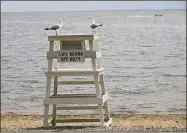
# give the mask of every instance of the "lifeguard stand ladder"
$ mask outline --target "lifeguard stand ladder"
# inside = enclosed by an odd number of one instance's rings
[[[48,127],[50,123],[52,126],[56,126],[56,123],[87,122],[100,122],[100,126],[110,126],[112,122],[112,118],[110,118],[109,108],[108,103],[108,94],[105,89],[104,82],[104,69],[101,65],[101,60],[100,62],[101,54],[97,42],[99,39],[97,35],[60,35],[56,36],[49,36],[48,39],[50,43],[49,46],[49,51],[47,52],[48,64],[48,71],[44,74],[47,76],[46,93],[45,98],[43,102],[44,106],[44,117],[43,126]],[[56,111],[59,110],[86,110],[84,109],[92,110],[94,109],[99,111],[99,115],[100,119],[79,119],[75,119],[62,119],[56,120]],[[57,94],[58,85],[75,85],[77,84],[81,85],[88,84],[95,84],[96,94]],[[60,69],[59,67],[53,70],[53,60],[54,58],[58,59],[58,63],[69,62],[84,62],[86,58],[91,58],[92,65],[92,69],[86,70],[88,69]],[[59,76],[94,76],[94,81],[59,81]],[[51,120],[49,120],[49,105],[53,105],[53,111]],[[50,91],[52,86],[52,76],[54,79],[54,91],[52,95]],[[80,105],[78,106],[71,106],[57,107],[57,104],[67,105],[71,104],[72,105]],[[89,50],[85,50],[85,45],[86,39],[89,43]],[[54,51],[54,45],[59,45],[58,50]],[[79,104],[85,104],[87,105],[92,104],[92,106],[82,106]],[[54,44],[55,41],[60,42]],[[97,106],[93,106],[93,104],[96,105]]]

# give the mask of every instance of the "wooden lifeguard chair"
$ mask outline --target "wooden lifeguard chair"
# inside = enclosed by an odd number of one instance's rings
[[[104,83],[104,69],[101,65],[101,60],[100,62],[101,54],[97,42],[99,39],[97,35],[60,35],[56,36],[49,36],[48,39],[50,43],[49,46],[49,51],[47,52],[48,66],[48,71],[44,74],[47,76],[46,93],[45,98],[43,102],[44,106],[44,116],[43,127],[47,127],[51,124],[56,127],[56,123],[87,122],[100,122],[100,125],[105,126],[109,126],[112,122],[112,118],[110,118],[109,108],[108,103],[108,94],[106,91]],[[76,121],[73,119],[62,119],[56,120],[56,114],[58,110],[86,110],[84,109],[91,110],[98,110],[100,119],[80,119],[76,119]],[[57,91],[59,85],[78,85],[86,85],[91,84],[95,85],[96,94],[58,94]],[[84,62],[86,58],[91,58],[92,68],[90,69],[63,69],[58,66],[57,68],[53,69],[54,58],[58,60],[57,64],[69,62],[73,62],[75,63],[80,62]],[[93,76],[95,81],[59,81],[59,76]],[[53,119],[49,120],[49,105],[53,105],[52,118]],[[54,79],[54,90],[51,96],[52,76]],[[89,50],[86,50],[85,45],[85,41],[89,42]],[[60,105],[73,105],[71,106],[65,106],[57,107],[58,103]],[[58,50],[54,51],[54,45],[58,45],[57,49]],[[85,104],[88,106],[82,106],[79,104]],[[58,42],[56,44],[53,42]],[[79,106],[72,106],[77,105]],[[88,104],[93,104],[91,105]]]

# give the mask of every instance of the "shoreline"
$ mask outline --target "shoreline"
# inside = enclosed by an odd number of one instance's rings
[[[47,132],[61,131],[70,132],[79,131],[83,132],[84,131],[131,131],[129,132],[136,131],[140,131],[138,132],[147,131],[181,131],[185,132],[186,130],[186,114],[111,114],[111,117],[113,120],[111,127],[107,128],[99,126],[99,123],[67,123],[58,123],[56,127],[54,127],[50,126],[47,130],[42,127],[43,119],[43,115],[32,115],[16,114],[12,113],[14,114],[1,114],[1,131],[49,131]],[[67,115],[63,116],[61,115],[57,115],[57,118],[72,118],[76,119],[81,118],[98,118],[98,115],[92,115],[88,114],[90,115],[70,115],[72,116]]]

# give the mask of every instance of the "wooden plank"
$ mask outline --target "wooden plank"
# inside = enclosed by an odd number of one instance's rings
[[[46,127],[48,126],[48,118],[49,108],[49,104],[45,104],[44,107],[44,115],[43,126]],[[51,82],[51,76],[48,76],[47,78],[46,89],[46,93],[45,97],[48,98],[50,96]],[[48,72],[51,72],[52,71],[52,67],[53,61],[54,60],[50,59],[48,61]],[[51,53],[53,51],[54,47],[54,41],[50,41],[49,50]]]
[[[57,110],[93,110],[98,109],[98,106],[68,106],[64,107],[57,107]],[[104,109],[104,106],[103,107]]]
[[[45,75],[48,76],[90,76],[99,75],[103,73],[104,72],[104,68],[100,68],[100,69],[95,70],[97,71],[93,71],[89,69],[57,69],[59,70],[53,69],[53,71],[51,72],[46,72]]]
[[[85,40],[89,40],[100,39],[96,36],[92,35],[59,35],[55,36],[48,36],[48,40],[51,41],[78,41],[81,40],[79,41]]]
[[[110,115],[108,102],[107,99],[105,103],[104,101],[104,109],[106,114],[106,118],[109,119],[110,119]],[[104,81],[104,76],[105,75],[101,74],[100,77],[101,86],[102,94],[105,94],[106,92]]]
[[[88,119],[83,118],[81,119],[59,119],[55,121],[58,123],[72,123],[85,122],[100,122],[100,119],[95,119],[91,118],[93,119],[86,118]]]
[[[104,104],[108,99],[108,92],[107,92],[102,96],[103,102]]]
[[[56,104],[53,104],[53,108],[52,121],[52,126],[56,126]],[[56,96],[57,94],[58,82],[58,78],[56,75],[54,78],[54,90],[53,95]]]
[[[101,98],[46,98],[43,100],[43,104],[98,104],[103,103],[103,99]]]
[[[85,52],[84,55],[85,53],[85,58],[98,58],[102,57],[102,55],[100,51],[83,51]],[[51,52],[47,52],[47,59],[58,58],[59,51],[51,51],[53,52],[49,51]],[[77,51],[75,50],[70,50],[73,51]]]
[[[98,57],[97,60],[97,68],[101,68],[102,67],[101,64],[101,55],[96,56]],[[93,43],[94,41],[94,45],[96,49],[96,51],[100,51],[99,45],[98,46],[98,41],[95,41],[94,39]],[[100,52],[100,53],[101,53],[102,52]]]
[[[61,85],[87,85],[94,84],[94,81],[59,81],[58,84]],[[101,83],[101,82],[100,81],[100,83]]]
[[[48,72],[47,71],[46,76],[95,76],[93,75],[100,73],[96,71],[97,72],[88,72],[90,71],[86,72],[87,71],[83,72],[79,71],[81,72],[72,72],[60,71],[56,72],[58,71],[54,72],[56,71],[52,72]]]
[[[52,98],[72,98],[81,97],[83,98],[86,97],[84,98],[89,97],[96,97],[96,94],[60,94],[56,95],[53,95],[49,97]]]
[[[97,98],[100,98],[101,96],[99,85],[99,75],[94,75],[95,86]],[[99,103],[98,106],[100,118],[100,122],[102,126],[104,123],[104,115],[102,105],[102,103]],[[92,60],[92,66],[94,72],[97,68],[96,58],[95,60],[95,58],[90,59]],[[89,41],[90,51],[93,51],[94,49],[93,44],[93,40],[91,40]]]
[[[101,94],[99,86],[99,75],[95,75],[94,77],[95,83],[96,93],[98,98],[101,97]],[[104,114],[102,106],[103,106],[103,103],[99,103],[101,104],[98,104],[98,108],[100,117],[100,121],[101,125],[104,125]],[[106,100],[106,95],[103,95],[103,100]]]
[[[99,60],[102,56],[101,52],[99,51],[97,52],[96,53],[96,57],[94,58],[99,58]],[[93,58],[93,57],[92,56],[92,58]]]

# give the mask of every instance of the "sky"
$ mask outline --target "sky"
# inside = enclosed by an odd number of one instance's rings
[[[150,10],[159,10],[178,9],[186,9],[186,1],[1,1],[1,11],[4,12],[17,12],[36,11],[75,11],[104,10]]]

